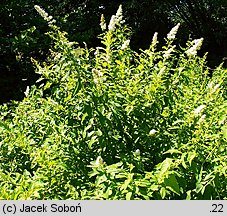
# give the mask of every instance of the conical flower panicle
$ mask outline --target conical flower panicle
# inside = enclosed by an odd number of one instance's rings
[[[104,31],[106,30],[106,24],[105,19],[103,13],[101,16],[100,22],[100,26],[103,32]]]
[[[158,32],[155,32],[153,36],[151,46],[154,47],[157,45],[158,41]]]
[[[122,50],[123,50],[129,47],[130,41],[131,40],[127,40],[122,44],[121,49]]]
[[[57,21],[55,19],[54,20],[52,16],[49,16],[47,12],[39,6],[37,5],[34,6],[34,7],[36,10],[44,19],[45,20],[48,22],[49,26],[50,26]]]
[[[124,23],[122,12],[123,12],[122,7],[122,5],[120,5],[117,11],[116,15],[112,15],[111,19],[108,26],[108,30],[110,31],[114,31],[116,27],[116,25],[118,25]]]
[[[180,23],[179,23],[174,27],[173,27],[169,33],[167,35],[167,39],[170,40],[174,40],[178,31],[179,27],[180,27]]]
[[[174,46],[169,49],[165,51],[164,52],[164,53],[163,57],[167,59],[171,56],[171,54],[174,50],[176,46],[175,44]]]
[[[188,49],[185,53],[189,56],[193,56],[197,55],[197,51],[200,50],[201,47],[204,39],[202,38],[198,39],[196,39],[191,42],[194,44],[190,49]]]

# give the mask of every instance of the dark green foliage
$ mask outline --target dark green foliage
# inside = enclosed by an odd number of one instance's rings
[[[37,10],[47,22],[52,48],[46,61],[40,63],[34,59],[32,60],[40,77],[38,86],[27,87],[24,99],[9,106],[4,105],[0,106],[0,161],[0,177],[1,199],[157,199],[226,199],[227,139],[226,116],[227,107],[226,98],[227,70],[219,66],[210,78],[205,56],[202,58],[197,55],[203,40],[199,39],[187,42],[186,48],[177,49],[175,39],[179,25],[175,26],[165,38],[165,46],[157,50],[158,38],[156,33],[149,48],[136,52],[130,48],[131,31],[124,23],[120,6],[115,17],[107,25],[102,17],[101,24],[103,31],[99,36],[101,46],[93,48],[80,48],[76,42],[70,42],[51,17],[36,5]]]

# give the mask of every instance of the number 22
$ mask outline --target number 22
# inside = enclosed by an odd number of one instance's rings
[[[212,206],[215,208],[210,212],[223,212],[223,204],[212,204]]]

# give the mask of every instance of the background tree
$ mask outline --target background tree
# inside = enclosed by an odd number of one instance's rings
[[[193,37],[198,38],[203,37],[204,39],[203,50],[209,51],[208,57],[209,65],[213,67],[218,64],[220,64],[223,58],[227,56],[227,43],[226,39],[227,31],[227,17],[226,13],[227,9],[227,1],[223,0],[166,0],[162,2],[166,5],[167,10],[170,11],[169,16],[171,22],[175,23],[180,22],[183,26],[181,38],[185,41],[187,36],[190,32],[192,38]]]

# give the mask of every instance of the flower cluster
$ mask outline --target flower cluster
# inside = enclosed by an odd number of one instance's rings
[[[174,48],[177,46],[175,45],[173,46],[169,49],[165,51],[164,50],[164,54],[163,57],[167,59],[169,58],[171,54],[174,50]]]
[[[191,48],[186,51],[186,54],[189,56],[194,56],[198,53],[197,52],[201,47],[203,42],[203,38],[198,39],[194,40],[191,42],[194,44]]]
[[[104,162],[101,156],[98,156],[95,163],[97,167],[98,165],[98,167],[104,164]]]
[[[220,84],[216,84],[213,88],[211,92],[211,94],[215,93],[218,89],[220,86]]]
[[[167,39],[170,40],[174,40],[178,31],[179,27],[180,27],[180,23],[179,23],[174,27],[173,27],[169,33],[167,35]]]
[[[122,44],[121,49],[122,50],[123,50],[129,47],[130,40],[127,40]]]
[[[28,85],[26,88],[26,91],[24,93],[26,97],[28,97],[30,89]]]
[[[140,156],[140,150],[138,149],[136,149],[135,154],[135,156]]]
[[[106,30],[106,24],[105,19],[103,13],[101,16],[100,22],[100,26],[103,32],[104,31]]]
[[[208,85],[208,88],[211,89],[212,89],[214,84],[212,80]]]
[[[149,136],[153,136],[158,132],[154,129],[151,129],[153,130],[150,130],[149,135]]]
[[[207,115],[203,114],[198,121],[198,124],[200,124],[204,122],[206,117],[206,116]]]
[[[200,115],[198,114],[202,113],[203,109],[207,106],[203,105],[201,105],[195,109],[194,112],[195,115]]]
[[[46,11],[45,13],[45,9],[44,11],[40,6],[36,5],[34,7],[36,10],[44,19],[45,20],[49,23],[49,25],[56,22],[56,19],[55,21],[51,15],[50,17]]]
[[[116,21],[117,23],[121,23],[123,21],[123,17],[122,13],[123,15],[122,5],[120,5],[117,11],[116,16],[115,15]]]
[[[122,9],[122,5],[120,5],[117,11],[116,15],[112,15],[110,22],[108,26],[108,30],[110,31],[114,31],[116,27],[117,24],[122,24],[124,22],[122,12],[123,12]]]
[[[105,81],[105,79],[102,72],[94,68],[93,67],[92,71],[95,84],[97,84],[97,85],[104,81]]]
[[[163,67],[162,67],[158,74],[161,76],[162,76],[166,69],[166,66],[165,66]]]
[[[154,47],[158,42],[157,38],[158,34],[159,33],[155,32],[152,39],[152,43],[151,46]]]

